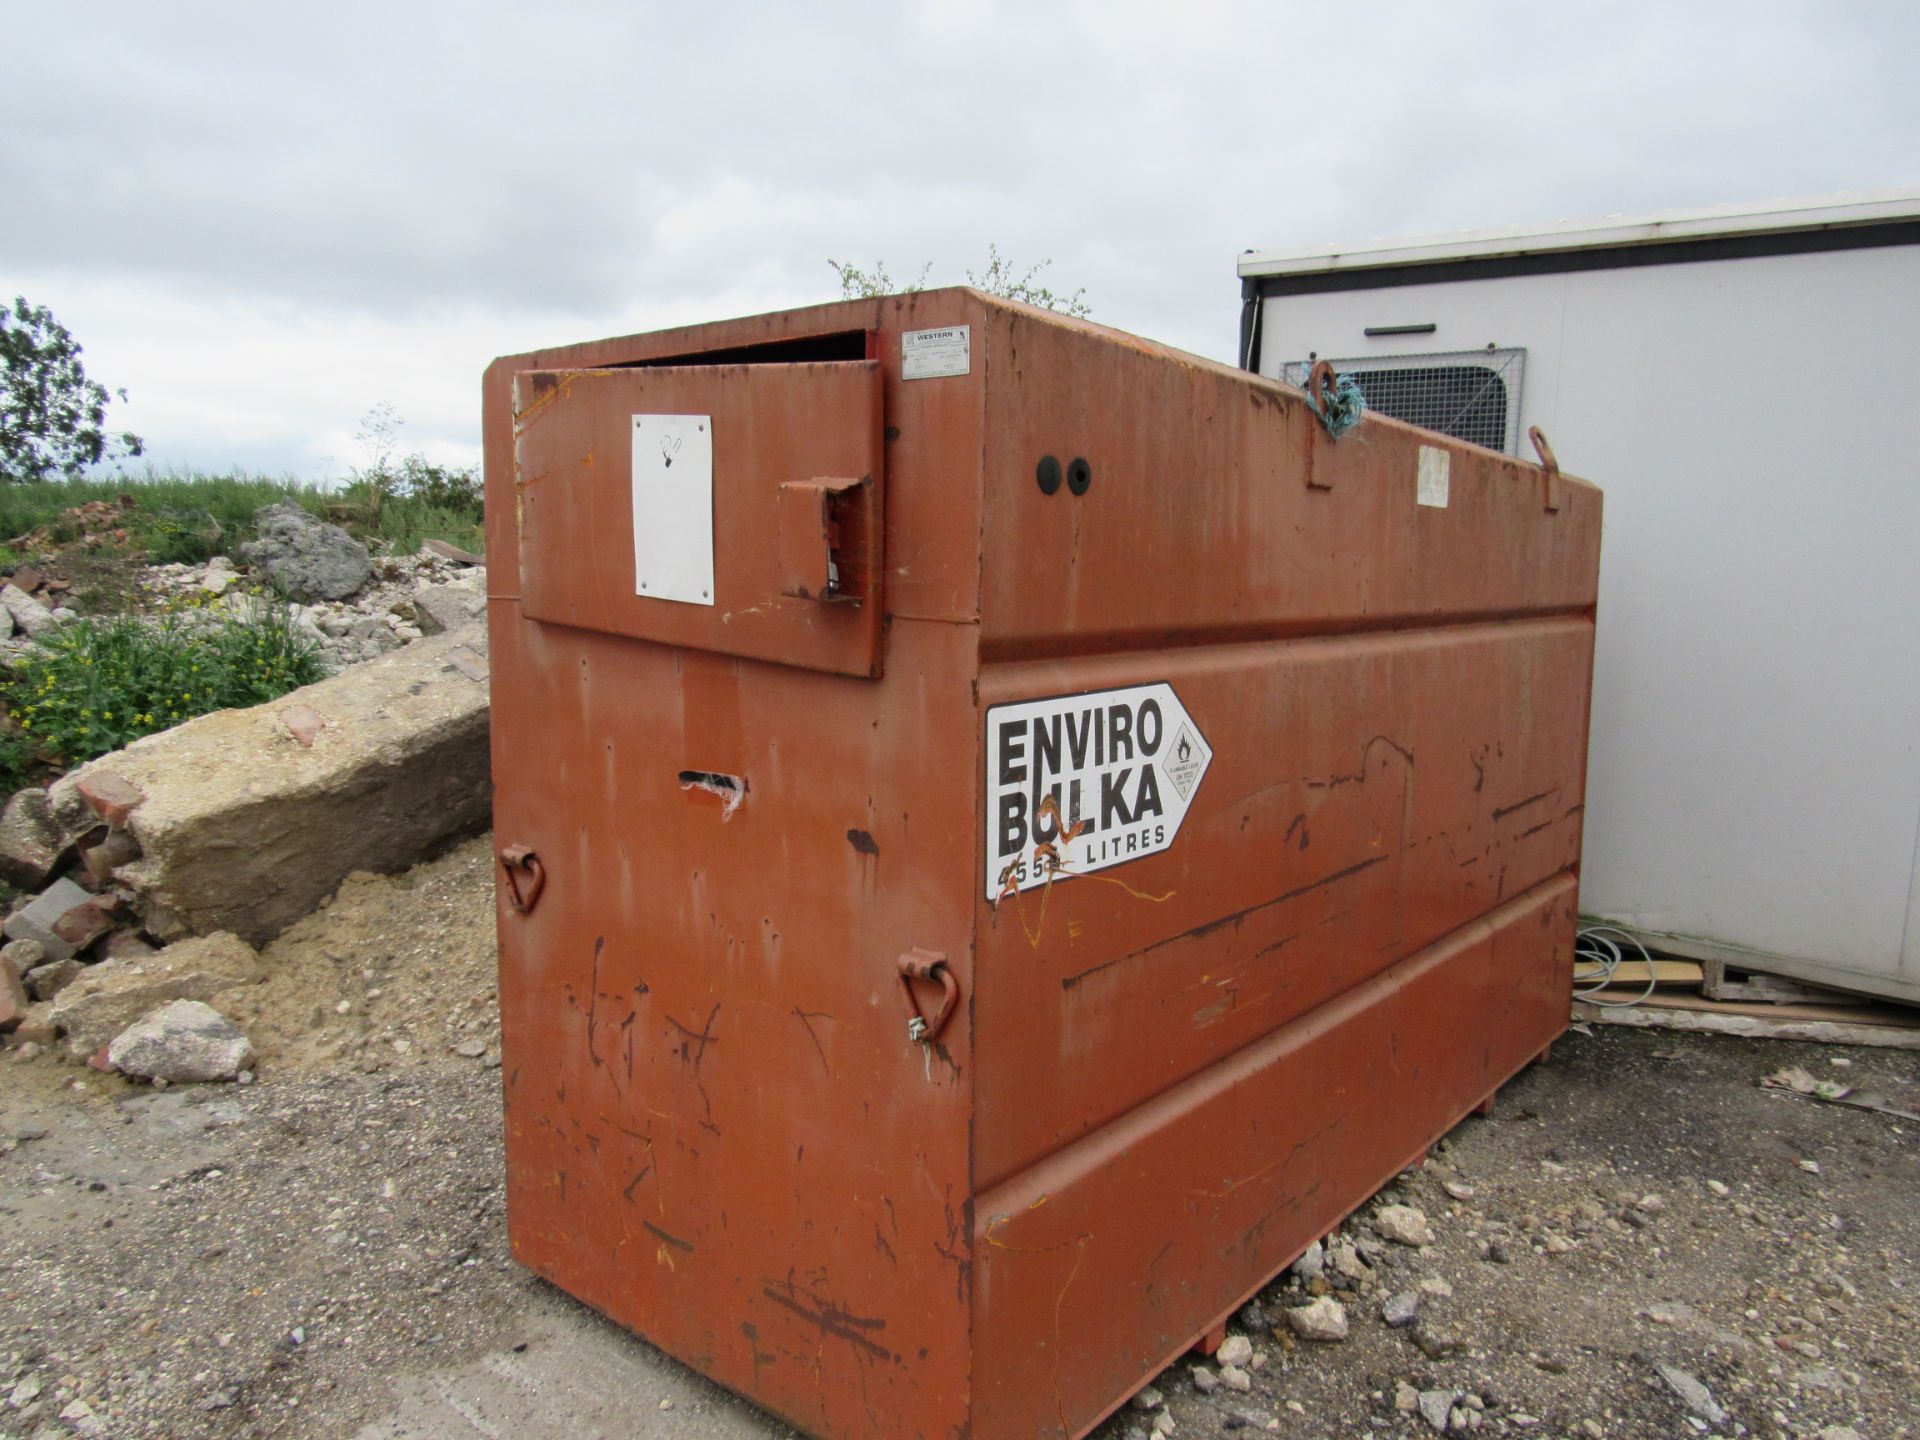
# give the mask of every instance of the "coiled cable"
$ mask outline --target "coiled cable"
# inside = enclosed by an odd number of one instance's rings
[[[1577,929],[1574,963],[1574,999],[1604,1008],[1627,1008],[1641,1004],[1654,994],[1657,978],[1654,960],[1642,943],[1624,929],[1609,925],[1593,925]],[[1635,950],[1646,967],[1646,983],[1643,993],[1624,1000],[1597,999],[1600,993],[1612,987],[1615,975],[1628,958],[1623,943]]]

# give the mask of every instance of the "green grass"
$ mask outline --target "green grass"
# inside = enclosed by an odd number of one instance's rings
[[[479,553],[485,545],[479,505],[462,503],[457,487],[437,486],[425,495],[395,493],[358,481],[330,489],[288,477],[153,471],[113,480],[83,480],[0,485],[0,568],[21,562],[29,549],[16,540],[46,526],[54,549],[73,542],[80,532],[67,513],[92,501],[118,505],[123,495],[134,499],[126,524],[129,552],[143,552],[157,562],[199,563],[218,553],[237,557],[236,547],[252,535],[252,513],[265,504],[291,498],[316,515],[343,524],[366,541],[385,540],[401,551],[415,551],[424,539],[437,538]]]
[[[324,674],[316,648],[293,627],[287,607],[276,604],[202,632],[173,616],[154,621],[123,616],[134,600],[136,561],[200,563],[219,553],[235,557],[254,532],[252,514],[263,505],[290,499],[374,545],[409,554],[431,537],[483,553],[482,505],[473,472],[437,467],[415,457],[331,489],[286,477],[156,471],[110,480],[0,484],[0,573],[48,558],[74,582],[75,604],[95,613],[29,650],[0,681],[0,799],[19,787],[202,713],[269,701]],[[94,502],[109,508],[93,525],[71,513]]]
[[[40,767],[36,747],[29,735],[15,730],[0,730],[0,794],[9,797],[35,780]]]
[[[0,762],[24,771],[29,757],[57,768],[71,767],[200,714],[264,703],[321,678],[325,671],[316,645],[298,631],[287,605],[269,604],[223,618],[212,630],[195,630],[173,614],[157,621],[129,617],[75,620],[23,654],[3,688],[16,727],[15,748],[30,747],[30,756],[9,753],[0,745]]]

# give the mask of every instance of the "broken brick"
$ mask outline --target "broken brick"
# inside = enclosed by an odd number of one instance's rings
[[[55,935],[78,952],[85,950],[115,927],[116,922],[109,910],[120,908],[117,902],[110,905],[97,899],[74,906],[54,922],[53,929]]]
[[[325,728],[326,720],[307,705],[295,705],[282,711],[280,718],[294,738],[303,746],[311,748],[321,730]]]
[[[79,784],[80,793],[99,816],[116,829],[124,829],[133,810],[146,800],[145,794],[136,786],[112,772],[100,771],[87,775]]]

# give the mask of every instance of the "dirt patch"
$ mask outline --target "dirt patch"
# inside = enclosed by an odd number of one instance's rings
[[[266,949],[273,978],[227,1009],[248,1026],[262,1055],[256,1084],[153,1091],[49,1061],[0,1058],[0,1396],[40,1392],[15,1409],[0,1397],[0,1435],[157,1435],[173,1437],[780,1436],[792,1433],[581,1308],[515,1266],[505,1248],[490,846],[482,838],[400,878],[351,877],[333,902]],[[1403,1176],[1380,1197],[1422,1209],[1435,1237],[1423,1250],[1389,1243],[1353,1221],[1355,1272],[1317,1285],[1346,1308],[1351,1338],[1327,1345],[1293,1339],[1285,1312],[1310,1296],[1296,1278],[1275,1283],[1231,1330],[1251,1341],[1245,1391],[1197,1386],[1191,1356],[1154,1381],[1178,1436],[1430,1437],[1430,1423],[1395,1400],[1427,1391],[1466,1434],[1669,1438],[1703,1431],[1800,1440],[1841,1424],[1872,1440],[1914,1435],[1920,1171],[1913,1125],[1759,1089],[1759,1079],[1788,1063],[1904,1098],[1920,1089],[1920,1054],[1608,1030],[1570,1037],[1501,1093],[1493,1117],[1465,1122],[1423,1170]],[[1728,1418],[1696,1421],[1662,1366],[1699,1382]],[[1157,1413],[1127,1407],[1097,1432],[1105,1440],[1147,1434]],[[1419,1298],[1415,1325],[1389,1327],[1382,1306],[1410,1292]]]
[[[449,1058],[496,1067],[499,1063],[491,841],[483,835],[401,876],[351,875],[323,908],[290,927],[261,951],[266,982],[222,997],[221,1008],[253,1039],[263,1077],[279,1069],[335,1071],[344,1066],[365,1074],[416,1068]]]
[[[1368,1223],[1371,1204],[1342,1231],[1359,1246],[1360,1276],[1322,1284],[1348,1312],[1351,1338],[1335,1345],[1296,1341],[1285,1315],[1310,1297],[1297,1275],[1270,1286],[1230,1330],[1250,1337],[1259,1363],[1246,1394],[1201,1390],[1218,1368],[1191,1356],[1157,1381],[1181,1435],[1215,1436],[1252,1427],[1296,1436],[1435,1435],[1414,1399],[1424,1393],[1453,1432],[1626,1437],[1742,1432],[1783,1440],[1849,1424],[1870,1440],[1913,1434],[1919,1209],[1910,1200],[1920,1176],[1914,1126],[1760,1090],[1760,1078],[1787,1063],[1911,1097],[1920,1084],[1920,1058],[1912,1053],[1605,1029],[1559,1042],[1550,1065],[1530,1069],[1500,1093],[1493,1116],[1466,1120],[1425,1165],[1386,1187],[1376,1202],[1415,1205],[1430,1218],[1436,1243],[1419,1249],[1383,1242]],[[1727,1419],[1703,1420],[1662,1368],[1702,1385]],[[1104,1440],[1146,1433],[1153,1416],[1129,1409],[1096,1432]],[[1418,1320],[1396,1329],[1381,1314],[1392,1298],[1415,1296]]]

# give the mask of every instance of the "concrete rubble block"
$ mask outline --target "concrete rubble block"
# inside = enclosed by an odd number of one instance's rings
[[[1253,1355],[1252,1343],[1245,1335],[1230,1335],[1223,1342],[1213,1358],[1220,1367],[1234,1366],[1245,1367],[1250,1363]]]
[[[67,812],[70,793],[104,770],[140,789],[145,800],[128,813],[127,826],[142,857],[115,870],[115,882],[132,893],[143,931],[164,941],[225,930],[260,945],[315,908],[352,871],[391,872],[407,868],[447,841],[485,828],[491,803],[485,628],[477,624],[414,644],[261,706],[213,713],[136,742],[61,779],[51,791],[56,816]],[[310,746],[295,738],[283,716],[290,708],[305,708],[323,721]]]
[[[1418,1247],[1433,1244],[1435,1238],[1425,1213],[1414,1207],[1403,1205],[1386,1205],[1375,1213],[1372,1223],[1374,1231],[1384,1239],[1407,1246]]]
[[[50,959],[44,948],[36,941],[28,939],[7,941],[0,949],[0,961],[10,962],[17,973],[23,976],[48,963]]]
[[[55,997],[48,1019],[65,1034],[70,1053],[89,1057],[108,1045],[118,1034],[157,1007],[175,1000],[210,1000],[227,991],[259,981],[264,975],[255,949],[231,933],[220,933],[176,943],[149,957],[106,960],[92,966]]]
[[[47,960],[67,959],[74,955],[75,947],[56,933],[56,924],[71,911],[95,898],[90,893],[70,880],[63,878],[57,880],[25,907],[5,921],[4,932],[9,940],[32,940],[41,946]]]
[[[30,639],[39,639],[57,630],[61,623],[50,609],[9,581],[0,590],[0,608],[4,608],[20,632]]]
[[[31,1002],[22,977],[15,969],[11,961],[0,959],[0,1032],[11,1031],[25,1019]]]
[[[0,877],[21,890],[37,890],[71,858],[72,844],[54,817],[45,789],[31,786],[14,794],[0,813]]]
[[[85,967],[74,958],[39,965],[24,974],[24,981],[28,993],[34,1001],[49,1001],[82,974]]]
[[[1345,1340],[1349,1334],[1348,1319],[1343,1305],[1330,1297],[1320,1297],[1307,1305],[1287,1310],[1287,1319],[1292,1330],[1299,1338],[1320,1342],[1336,1342]]]
[[[485,557],[463,549],[443,540],[431,538],[422,542],[421,553],[427,555],[434,555],[461,565],[476,566],[485,566]]]
[[[12,1032],[12,1039],[15,1046],[22,1049],[29,1046],[37,1047],[28,1052],[28,1057],[52,1046],[56,1037],[55,1027],[44,1018],[48,1007],[43,1004],[34,1006]]]
[[[108,1047],[108,1061],[123,1074],[172,1083],[200,1083],[233,1079],[253,1061],[253,1049],[246,1034],[216,1010],[201,1001],[177,1000],[158,1008],[114,1037]]]
[[[458,583],[426,585],[414,593],[413,602],[419,628],[425,636],[444,633],[485,617],[486,596],[474,586]]]
[[[100,886],[109,883],[116,869],[140,857],[139,845],[128,832],[107,830],[102,826],[81,848],[81,858],[93,883]]]
[[[142,959],[158,952],[156,947],[131,930],[118,930],[108,936],[100,945],[96,955],[102,960]]]
[[[1354,1245],[1341,1238],[1330,1245],[1326,1253],[1326,1265],[1337,1274],[1352,1280],[1361,1280],[1369,1277],[1370,1271]]]
[[[243,558],[253,567],[264,572],[278,591],[298,603],[343,599],[361,589],[372,575],[371,559],[366,547],[341,528],[320,520],[296,503],[288,501],[265,506],[254,513],[257,538],[240,547]]]

